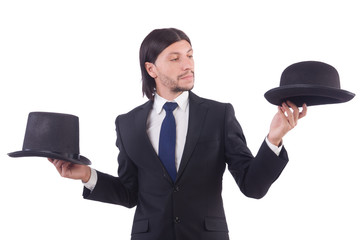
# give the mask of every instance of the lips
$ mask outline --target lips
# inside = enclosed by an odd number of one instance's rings
[[[194,74],[192,73],[187,73],[183,75],[181,75],[180,74],[179,79],[186,80],[190,80],[194,78]]]
[[[182,79],[189,79],[193,78],[193,75],[188,75],[186,76],[180,78]]]

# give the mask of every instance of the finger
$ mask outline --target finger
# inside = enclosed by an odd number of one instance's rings
[[[284,111],[287,115],[286,117],[288,121],[290,126],[293,128],[295,125],[294,115],[293,114],[288,105],[285,102],[281,105],[283,105],[283,109]]]
[[[281,118],[285,119],[286,117],[286,116],[284,112],[283,106],[278,106],[278,110],[277,114],[279,114]]]
[[[52,158],[52,162],[59,174],[61,174],[61,167],[59,165],[59,160],[53,159]]]
[[[304,103],[302,107],[302,109],[303,107],[302,112],[299,113],[299,119],[300,119],[306,116],[307,114],[307,105]]]
[[[48,161],[53,164],[58,172],[60,173],[60,172],[57,166],[56,167],[56,162],[57,164],[58,160],[50,158],[48,158]]]
[[[299,116],[299,110],[297,106],[292,102],[288,100],[287,102],[288,106],[292,108],[293,110],[293,112],[294,124],[297,125],[297,123]]]
[[[62,170],[61,174],[63,177],[67,177],[69,166],[71,163],[69,162],[64,162],[62,165],[62,169],[60,170]]]
[[[63,166],[66,162],[64,161],[55,159],[54,162],[54,164],[56,168],[61,175],[63,174]]]
[[[60,168],[61,168],[61,167],[63,163],[63,161],[56,159],[52,162],[54,162],[55,167]]]

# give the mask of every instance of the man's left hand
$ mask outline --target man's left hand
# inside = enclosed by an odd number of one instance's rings
[[[295,104],[290,101],[282,103],[282,106],[278,106],[278,111],[271,122],[270,129],[268,136],[268,140],[274,145],[279,146],[282,142],[282,138],[292,129],[298,124],[298,120],[306,116],[307,112],[307,108],[306,104],[303,104],[301,113],[298,108]]]

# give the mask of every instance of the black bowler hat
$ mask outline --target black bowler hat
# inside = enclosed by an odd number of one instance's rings
[[[267,91],[264,96],[269,102],[276,105],[280,105],[288,99],[299,107],[305,103],[309,106],[316,105],[340,103],[346,102],[352,99],[355,95],[355,94],[340,88],[340,81],[338,71],[332,66],[323,62],[313,61],[306,61],[300,62],[291,65],[286,68],[281,75],[280,86]]]
[[[77,116],[68,114],[44,112],[31,112],[29,114],[23,145],[22,151],[13,152],[7,154],[11,157],[30,157],[34,156],[51,158],[56,159],[63,160],[77,164],[90,165],[91,161],[79,154],[79,120]]]

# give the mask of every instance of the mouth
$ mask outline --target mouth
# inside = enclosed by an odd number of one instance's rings
[[[192,72],[190,73],[186,73],[182,75],[181,74],[178,78],[182,80],[193,80],[194,78],[194,73]]]

